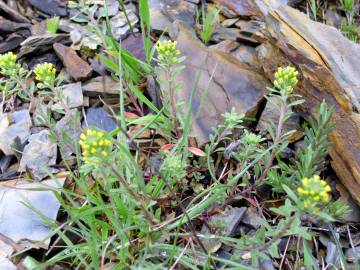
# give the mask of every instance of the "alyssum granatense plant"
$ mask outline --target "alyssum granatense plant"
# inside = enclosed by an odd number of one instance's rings
[[[184,67],[181,63],[186,58],[180,57],[180,51],[176,47],[176,41],[172,41],[159,41],[156,45],[156,49],[158,54],[157,58],[158,64],[158,83],[159,81],[162,97],[162,101],[165,115],[172,121],[173,125],[173,131],[175,128],[175,132],[178,138],[180,137],[181,133],[181,124],[179,121],[180,118],[178,113],[180,109],[181,104],[176,103],[175,96],[179,90],[180,86],[180,82],[176,80],[177,75],[179,74]]]
[[[35,95],[36,90],[40,90],[40,94],[52,95],[55,91],[55,87],[61,83],[61,79],[56,76],[56,70],[52,63],[43,63],[36,65],[33,71],[35,78],[38,82],[35,86],[34,81],[29,84],[26,83],[26,79],[32,75],[32,71],[30,71],[22,67],[18,60],[16,55],[11,52],[4,54],[0,54],[0,72],[5,78],[0,80],[0,91],[5,93],[6,96],[13,94],[15,94],[19,97],[26,100],[30,99]],[[49,92],[41,91],[45,89],[52,90]]]
[[[302,102],[293,92],[298,74],[293,67],[284,67],[276,72],[274,84],[267,98],[277,96],[282,101],[277,104],[280,114],[279,121],[269,126],[270,140],[248,130],[243,126],[244,116],[232,110],[223,114],[224,121],[214,131],[206,148],[208,168],[203,168],[210,183],[202,189],[193,193],[185,207],[179,197],[185,189],[183,180],[194,181],[188,172],[189,166],[189,157],[180,143],[176,144],[171,152],[163,156],[158,171],[154,171],[151,179],[145,181],[143,168],[139,161],[141,149],[130,150],[128,142],[114,138],[116,134],[93,129],[84,130],[77,147],[79,171],[72,174],[72,181],[77,184],[78,191],[64,189],[59,199],[70,220],[63,225],[53,224],[54,230],[66,244],[64,249],[46,262],[44,267],[69,258],[75,267],[87,269],[103,269],[110,264],[120,269],[166,269],[178,267],[184,269],[216,269],[216,262],[226,263],[236,269],[258,269],[259,258],[279,258],[278,245],[284,236],[295,236],[306,249],[306,242],[313,237],[303,219],[304,215],[320,221],[330,222],[346,212],[346,207],[339,202],[332,202],[331,189],[322,176],[324,164],[331,112],[323,102],[319,107],[316,120],[311,121],[306,131],[305,146],[302,154],[285,166],[280,157],[280,153],[289,144],[287,139],[293,132],[283,133],[283,127],[291,114],[291,108]],[[239,237],[232,237],[218,233],[201,234],[193,221],[210,214],[213,209],[220,210],[229,205],[229,200],[235,197],[241,201],[244,196],[254,196],[257,185],[267,184],[273,187],[273,192],[284,193],[285,199],[279,208],[270,208],[274,222],[268,223],[264,218],[254,235],[243,234]],[[186,133],[179,102],[171,104],[171,95],[178,90],[175,83],[179,60],[175,59],[179,55],[173,42],[167,42],[158,55],[159,69],[167,74],[174,84],[170,84],[162,77],[161,89],[164,97],[164,113],[178,129],[174,134]],[[230,259],[223,259],[203,248],[202,242],[207,238],[223,240],[234,248],[242,250]],[[236,164],[236,169],[220,174],[213,156],[219,159],[226,155],[225,164]],[[244,258],[253,260],[250,267],[238,262]],[[75,234],[82,240],[78,241],[68,237],[69,233]],[[231,151],[227,150],[232,142],[236,147]],[[275,174],[279,180],[275,184]],[[170,138],[175,145],[176,140]]]
[[[17,63],[17,57],[13,52],[8,52],[8,53],[0,55],[0,72],[5,78],[0,80],[0,91],[6,95],[10,95],[14,93],[23,98],[26,99],[32,96],[32,94],[26,85],[25,81],[26,77],[30,75],[29,71],[22,67],[21,64]]]
[[[324,168],[323,163],[326,155],[327,137],[333,126],[329,124],[332,111],[328,111],[324,102],[319,106],[317,122],[310,120],[310,128],[307,128],[305,142],[307,146],[299,155],[299,159],[293,160],[293,164],[287,165],[280,159],[280,153],[288,144],[288,138],[294,131],[283,133],[283,126],[292,114],[292,107],[305,102],[294,94],[293,90],[297,83],[298,72],[292,67],[280,67],[275,74],[274,87],[269,89],[270,93],[267,97],[268,102],[272,102],[272,98],[276,96],[280,99],[280,103],[273,103],[279,110],[279,119],[277,123],[271,123],[268,128],[272,143],[265,149],[261,144],[265,139],[246,130],[241,124],[244,118],[233,111],[224,115],[224,123],[218,127],[210,138],[210,143],[207,148],[208,156],[208,165],[211,176],[215,182],[219,181],[212,163],[210,154],[216,152],[224,152],[228,158],[233,158],[238,161],[239,173],[228,178],[228,195],[233,196],[242,196],[248,194],[258,186],[265,183],[274,187],[274,191],[285,193],[288,197],[285,201],[284,205],[278,208],[270,208],[275,213],[284,217],[274,226],[270,226],[265,220],[254,236],[242,235],[240,239],[235,241],[238,248],[247,252],[244,256],[248,258],[252,258],[253,266],[257,267],[259,258],[279,257],[277,247],[282,237],[293,235],[302,238],[305,246],[306,240],[311,240],[312,237],[307,228],[302,226],[302,216],[311,215],[315,220],[332,221],[346,213],[348,208],[339,202],[330,202],[330,186],[318,176]],[[230,146],[235,144],[237,147],[231,147],[232,151],[228,152],[228,147],[218,147],[221,142],[233,141],[232,132],[235,128],[242,134],[236,142],[232,142]],[[249,184],[250,179],[254,182]]]

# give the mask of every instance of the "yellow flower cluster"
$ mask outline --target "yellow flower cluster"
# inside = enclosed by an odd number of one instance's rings
[[[108,157],[112,150],[112,144],[110,140],[105,133],[100,131],[89,129],[84,133],[80,135],[80,139],[79,143],[83,150],[82,154],[85,164],[98,165],[101,160]]]
[[[319,176],[316,175],[311,178],[303,178],[301,181],[301,187],[297,188],[297,191],[301,198],[303,202],[305,208],[308,208],[316,206],[318,204],[326,203],[329,202],[330,198],[329,191],[330,193],[331,189],[329,185],[323,180],[321,180]]]
[[[35,67],[34,72],[36,76],[35,79],[41,82],[37,84],[37,87],[41,89],[46,88],[50,88],[51,90],[54,86],[54,85],[56,74],[56,70],[53,64],[45,62],[46,63],[39,64]]]
[[[290,66],[284,67],[286,68],[279,67],[276,73],[275,72],[275,77],[274,86],[278,88],[280,91],[284,91],[286,93],[291,94],[293,91],[294,86],[298,83],[297,74],[298,76],[298,71],[294,68]]]
[[[170,66],[177,63],[179,59],[177,57],[180,53],[180,52],[176,47],[177,44],[176,41],[159,41],[156,46],[157,51],[158,55],[157,59],[162,63],[167,66]]]
[[[17,59],[17,56],[11,52],[9,52],[5,54],[0,54],[0,73],[3,75],[10,76],[14,75],[18,73],[21,67],[21,65],[16,63]]]

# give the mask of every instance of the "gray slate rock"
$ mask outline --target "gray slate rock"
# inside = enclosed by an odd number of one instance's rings
[[[125,16],[124,12],[119,12],[117,15],[110,19],[110,23],[112,27],[112,33],[114,37],[116,40],[120,40],[122,38],[130,31],[130,27],[128,22]],[[138,17],[135,13],[131,11],[127,11],[127,15],[130,22],[133,27],[138,21]]]
[[[21,143],[19,144],[24,144],[30,135],[30,130],[32,123],[29,112],[28,110],[23,110],[12,113],[7,113],[0,116],[0,150],[6,155],[14,155],[15,152],[12,146],[16,143],[16,139]]]
[[[30,36],[30,31],[26,29],[23,29],[9,35],[7,37],[5,41],[0,43],[0,53],[4,53],[15,49],[18,48],[23,41],[27,39],[26,38]]]
[[[117,128],[117,125],[114,119],[110,117],[110,115],[102,108],[91,108],[87,110],[86,118],[88,127],[91,127],[103,130],[107,132],[110,132]],[[83,125],[84,127],[84,122]]]
[[[340,255],[337,247],[334,243],[329,241],[328,243],[327,241],[327,245],[326,247],[327,251],[326,252],[326,256],[325,260],[328,265],[337,265],[337,263],[339,259]],[[330,269],[332,269],[331,267]]]
[[[217,235],[226,236],[232,236],[236,230],[244,215],[247,209],[246,207],[236,208],[238,207],[230,207],[220,214],[213,215],[209,220],[208,223],[211,229],[210,233],[208,226],[203,225],[202,230],[201,228],[201,233],[207,235],[213,233]],[[221,241],[217,238],[213,239],[203,239],[203,243],[206,249],[210,252],[216,252],[221,246]]]
[[[267,127],[269,123],[273,123],[276,127],[278,124],[280,114],[279,110],[276,106],[280,106],[281,100],[280,96],[274,96],[269,98],[266,105],[264,110],[262,113],[257,126],[257,130],[261,131],[263,133],[267,133]],[[293,113],[290,117],[285,123],[283,127],[283,134],[293,130],[298,131],[291,135],[289,139],[292,142],[298,139],[297,133],[301,135],[300,119],[299,114]]]
[[[119,83],[108,76],[98,76],[88,81],[82,85],[84,95],[94,97],[101,95],[102,96],[107,94],[114,95],[118,95],[120,87]]]
[[[151,26],[152,30],[161,32],[166,31],[170,31],[171,23],[177,20],[183,22],[186,26],[190,27],[194,25],[195,21],[196,5],[192,3],[186,1],[180,0],[149,0],[149,5],[151,21]]]
[[[358,247],[354,247],[354,249],[350,248],[345,251],[345,256],[347,260],[347,261],[351,262],[355,262],[353,261],[360,259],[360,246],[356,246]]]
[[[28,38],[21,43],[21,48],[19,54],[18,52],[18,57],[20,58],[28,54],[33,54],[40,55],[52,49],[52,45],[55,43],[61,43],[65,44],[69,42],[69,35],[67,34],[57,34],[53,35],[47,34],[46,35],[38,36],[32,36]]]
[[[67,16],[66,3],[66,2],[58,0],[28,0],[30,4],[38,9],[43,12],[50,15]]]
[[[59,121],[57,123],[55,127],[56,134],[60,137],[59,140],[63,142],[64,142],[64,147],[59,149],[63,150],[62,154],[62,158],[67,160],[71,158],[70,156],[75,152],[74,147],[74,143],[78,142],[79,140],[80,135],[82,131],[79,117],[76,117],[77,111],[77,109],[72,109]]]
[[[251,207],[249,207],[246,211],[243,217],[241,222],[245,224],[250,226],[255,229],[259,228],[261,225],[262,218],[261,218],[256,209],[257,208]]]
[[[20,163],[19,172],[23,172],[28,171],[35,180],[41,180],[47,176],[49,171],[53,173],[56,171],[48,167],[56,164],[57,152],[57,144],[51,140],[49,136],[50,132],[47,130],[42,130],[40,133],[34,134],[29,137],[29,144],[25,146],[22,157]]]
[[[81,82],[77,82],[77,83],[68,84],[61,87],[58,94],[62,101],[57,103],[52,106],[52,110],[56,110],[61,109],[65,106],[71,109],[83,106],[84,105],[84,101]]]
[[[25,183],[18,180],[8,181],[0,184],[0,198],[1,196],[0,213],[1,218],[0,227],[0,233],[9,238],[14,242],[20,244],[24,248],[32,247],[37,248],[47,248],[50,242],[50,238],[45,239],[53,229],[45,223],[42,217],[31,209],[25,204],[29,204],[42,214],[51,220],[55,220],[60,206],[59,202],[51,190],[39,190],[47,187],[58,187],[63,185],[65,178],[56,180],[47,180],[40,183]]]
[[[108,0],[107,3],[108,3],[106,8],[104,4],[104,6],[99,8],[95,15],[97,18],[104,17],[107,15],[110,17],[115,16],[119,11],[120,7],[120,3],[116,0]]]

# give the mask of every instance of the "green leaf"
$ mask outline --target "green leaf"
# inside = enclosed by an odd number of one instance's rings
[[[301,203],[300,202],[300,201],[296,195],[288,186],[284,185],[282,185],[282,187],[289,197],[297,204]]]
[[[312,256],[310,248],[309,249],[307,241],[303,240],[304,259],[304,263],[305,265],[307,270],[316,269],[314,270],[319,270],[319,268],[316,262],[314,257]]]

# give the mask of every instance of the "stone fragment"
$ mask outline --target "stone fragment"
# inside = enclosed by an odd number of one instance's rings
[[[261,225],[262,219],[260,215],[258,213],[257,209],[253,207],[249,207],[246,211],[241,221],[243,223],[250,226],[255,229],[258,229]]]
[[[192,106],[192,134],[201,145],[207,142],[213,128],[222,122],[222,114],[228,112],[234,108],[237,113],[250,116],[254,116],[257,110],[259,102],[263,99],[268,81],[260,74],[251,70],[244,64],[236,60],[231,56],[210,48],[206,47],[188,31],[180,26],[176,40],[177,40],[178,48],[186,58],[184,63],[186,67],[176,79],[182,82],[182,86],[177,96],[177,102],[185,102],[184,107],[185,111],[191,96],[191,90],[198,74],[201,74]]]
[[[54,15],[61,16],[67,16],[66,3],[65,1],[57,0],[28,0],[30,4],[34,7],[47,14],[54,16]]]
[[[108,95],[106,94],[114,95],[118,95],[120,90],[120,86],[119,83],[108,76],[99,76],[90,80],[83,84],[83,91],[84,95],[89,96],[95,97],[101,95]]]
[[[138,18],[136,14],[132,11],[127,13],[128,19],[128,21],[126,18],[124,12],[118,12],[118,14],[109,20],[112,27],[112,33],[114,37],[116,40],[120,40],[122,38],[130,31],[130,27],[129,22],[133,26],[138,22]]]
[[[13,158],[15,157],[11,156],[8,156],[4,155],[0,157],[0,173],[5,173],[9,167]]]
[[[360,258],[360,246],[357,246],[353,248],[348,248],[345,252],[345,256],[347,261],[351,262],[355,262],[355,260],[359,260]]]
[[[28,110],[22,110],[12,113],[6,113],[0,116],[0,150],[6,155],[14,155],[15,153],[13,146],[16,142],[16,138],[22,144],[26,142],[30,135],[30,129],[32,125],[30,115]]]
[[[67,34],[57,34],[53,35],[47,34],[46,35],[38,36],[33,36],[29,37],[21,43],[21,48],[19,54],[18,52],[18,57],[20,58],[28,54],[35,54],[40,55],[52,49],[53,44],[56,43],[63,43],[65,44],[69,42],[69,35]]]
[[[31,29],[31,34],[34,36],[40,36],[48,34],[47,29],[47,22],[48,21],[44,20],[42,22],[36,23],[32,25],[30,31]]]
[[[326,256],[325,260],[328,265],[337,265],[340,257],[339,251],[336,245],[332,242],[328,241],[326,247]]]
[[[139,59],[139,60],[146,61],[146,57],[145,53],[144,44],[142,40],[142,35],[139,33],[134,34],[136,35],[130,35],[126,38],[122,40],[122,47]]]
[[[104,3],[103,1],[104,6],[99,8],[97,12],[96,13],[96,17],[100,18],[101,17],[105,17],[107,16],[112,17],[116,15],[119,11],[120,7],[120,3],[116,0],[108,0],[107,2],[107,6],[106,8]]]
[[[75,83],[64,85],[58,90],[57,97],[62,100],[52,106],[52,110],[56,110],[63,109],[66,107],[70,109],[80,107],[84,105],[84,102],[82,88],[81,82],[76,82],[78,83]]]
[[[57,55],[63,63],[67,71],[70,75],[75,81],[78,81],[86,79],[90,77],[92,73],[92,69],[90,65],[78,56],[76,52],[71,48],[63,45],[59,43],[54,43],[53,47]]]
[[[23,41],[30,36],[30,31],[25,29],[24,30],[20,30],[7,36],[7,37],[4,42],[1,42],[0,45],[0,53],[4,53],[15,49],[18,48]]]
[[[230,18],[239,17],[246,17],[259,16],[260,14],[257,8],[254,4],[252,0],[240,0],[242,1],[236,0],[215,0],[216,4],[221,8],[221,12],[227,17]]]
[[[9,15],[7,17],[16,22],[25,23],[31,23],[29,19],[22,15],[16,10],[14,9],[10,6],[4,2],[2,1],[0,1],[0,10],[2,10],[5,14]]]
[[[230,27],[234,25],[239,19],[237,18],[233,18],[231,19],[227,19],[222,22],[221,21],[221,26],[224,27]]]
[[[32,248],[47,248],[50,242],[50,238],[46,238],[53,230],[43,219],[40,215],[29,208],[28,205],[36,209],[44,216],[49,219],[55,221],[60,205],[52,190],[46,190],[47,187],[56,188],[62,187],[65,180],[64,178],[53,180],[47,180],[40,183],[30,183],[19,180],[6,181],[0,183],[0,199],[1,197],[0,212],[1,219],[0,226],[0,233],[4,236],[10,239],[17,245],[19,249]]]
[[[84,121],[83,126],[85,129],[85,124],[87,124],[88,129],[89,128],[94,128],[102,130],[108,132],[110,132],[117,128],[117,125],[114,119],[110,117],[110,115],[102,108],[91,108],[87,110],[86,119],[86,123]]]
[[[268,99],[264,110],[262,113],[257,125],[257,130],[265,134],[270,123],[273,123],[276,128],[279,121],[280,113],[279,109],[281,102],[281,96],[274,96]],[[290,118],[284,123],[283,128],[283,134],[294,130],[295,132],[288,138],[289,142],[293,142],[299,140],[305,133],[301,130],[300,123],[300,116],[293,112]]]
[[[211,230],[210,233],[208,226],[203,225],[202,230],[201,228],[201,233],[207,235],[213,233],[217,235],[226,236],[232,236],[236,230],[244,215],[247,209],[244,207],[239,208],[235,207],[230,207],[220,214],[213,215],[209,220],[208,224]],[[220,239],[216,238],[214,239],[210,239],[206,238],[203,242],[204,245],[207,250],[212,253],[217,251],[221,247],[221,243]]]
[[[29,144],[25,146],[22,157],[20,163],[19,172],[23,172],[28,171],[35,180],[41,180],[47,176],[49,172],[52,173],[56,171],[49,167],[56,164],[57,152],[57,144],[49,138],[50,132],[47,130],[42,130],[40,133],[34,134],[29,137]]]
[[[63,145],[59,145],[62,156],[62,158],[67,160],[71,158],[71,156],[75,151],[74,145],[76,145],[79,140],[80,135],[82,131],[79,117],[77,109],[73,109],[68,111],[62,119],[56,123],[55,130],[59,141],[63,143]]]
[[[192,3],[186,1],[180,0],[149,0],[149,5],[151,21],[151,26],[152,30],[161,32],[170,30],[171,23],[177,20],[183,22],[186,26],[190,28],[194,25],[195,21],[196,6]]]
[[[31,25],[27,23],[19,23],[8,20],[0,16],[0,33],[12,33],[18,30],[23,29],[29,29]]]
[[[57,69],[60,69],[62,65],[58,58],[54,52],[48,52],[46,53],[41,55],[37,55],[30,58],[26,63],[29,69],[33,70],[34,69],[36,65],[46,62],[48,63],[52,63]]]

